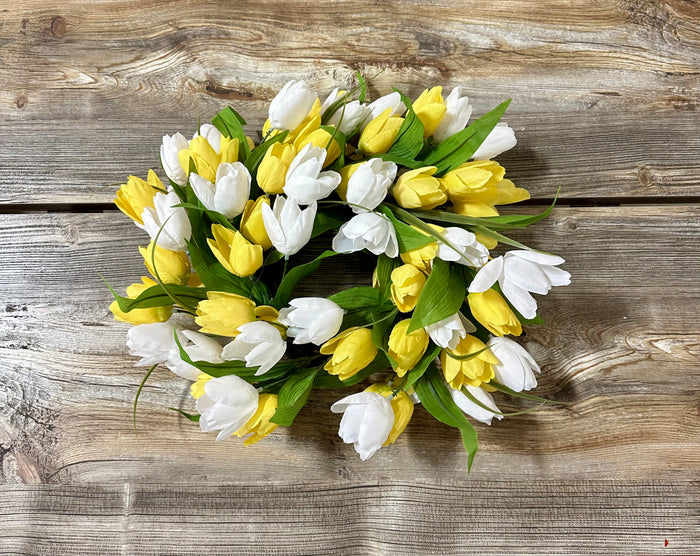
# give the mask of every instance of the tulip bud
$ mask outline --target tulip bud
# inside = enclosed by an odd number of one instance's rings
[[[275,248],[287,258],[296,253],[310,240],[317,207],[315,202],[311,203],[307,208],[302,211],[294,199],[287,199],[282,196],[277,196],[273,209],[267,204],[261,205],[261,211],[265,228],[270,239]]]
[[[517,392],[531,389],[537,386],[537,382],[534,373],[540,371],[539,366],[525,348],[508,338],[491,337],[487,345],[500,363],[494,365],[495,377],[500,383]]]
[[[169,179],[176,184],[182,186],[186,184],[189,167],[189,160],[185,166],[181,165],[179,155],[180,151],[188,149],[188,141],[182,134],[178,133],[171,136],[164,135],[160,151],[161,162],[164,170]]]
[[[398,242],[393,224],[385,215],[372,212],[365,212],[357,215],[342,225],[332,241],[332,249],[339,253],[349,253],[361,250],[366,248],[375,255],[386,254],[389,258],[394,258],[399,254]]]
[[[236,375],[229,375],[210,379],[204,383],[204,394],[197,399],[196,406],[200,416],[199,424],[202,431],[207,432],[219,430],[217,441],[222,440],[233,434],[247,423],[255,414],[258,409],[259,397],[256,388]]]
[[[171,319],[167,321],[143,324],[132,326],[127,333],[127,340],[126,344],[129,350],[129,354],[133,356],[142,357],[134,366],[145,366],[147,367],[167,361],[171,350],[177,347],[174,338],[176,330],[180,341],[184,341],[184,337],[179,329],[176,328]]]
[[[454,350],[461,339],[465,337],[468,332],[476,332],[476,327],[459,312],[454,315],[425,327],[426,332],[428,333],[432,341],[438,346]]]
[[[361,128],[363,130],[366,128],[370,121],[371,121],[383,114],[388,108],[389,112],[389,117],[396,116],[401,116],[406,112],[406,107],[403,102],[399,93],[395,91],[377,99],[369,104],[367,107],[369,110],[369,115],[365,120]]]
[[[425,275],[417,268],[409,264],[405,264],[394,269],[391,274],[391,296],[394,303],[401,312],[411,312],[415,307],[426,280]]]
[[[424,128],[424,138],[431,136],[443,118],[447,110],[441,94],[442,90],[442,86],[437,86],[430,89],[426,89],[413,104],[413,109],[416,115],[422,123]]]
[[[256,304],[251,300],[242,296],[225,292],[207,291],[207,300],[200,301],[197,307],[195,322],[201,327],[201,333],[232,337],[238,335],[238,326],[255,320],[254,309]]]
[[[241,277],[251,276],[263,265],[263,250],[261,246],[252,244],[239,232],[225,227],[219,224],[212,224],[213,239],[206,239],[212,252],[219,262],[231,273]]]
[[[316,297],[308,297],[306,298],[297,298],[290,301],[289,306],[280,310],[279,315],[279,322],[288,327],[287,334],[294,339],[294,344],[314,343],[319,346],[337,334],[342,323],[344,312],[338,305],[329,299]]]
[[[475,398],[482,404],[480,405],[471,400],[460,390],[455,389],[451,391],[452,399],[459,408],[468,415],[477,420],[485,424],[490,425],[494,417],[500,420],[503,418],[491,394],[482,388],[467,385],[464,388]],[[482,406],[490,407],[490,411]]]
[[[432,135],[434,142],[439,143],[465,128],[472,112],[472,108],[469,104],[468,98],[460,96],[460,87],[455,87],[445,101],[446,111],[443,117],[438,125]]]
[[[167,194],[157,193],[153,199],[154,208],[145,207],[142,216],[143,225],[136,224],[148,233],[152,239],[158,238],[157,242],[158,246],[175,251],[186,251],[187,243],[191,236],[191,225],[187,213],[184,208],[175,206],[181,202],[175,191],[171,191]]]
[[[181,150],[178,154],[180,163],[188,175],[190,170],[189,159],[193,160],[198,174],[210,182],[214,182],[216,178],[216,173],[220,160],[219,154],[214,150],[205,137],[201,136],[197,136],[191,140],[187,149]]]
[[[482,143],[474,154],[472,158],[478,160],[490,159],[494,158],[503,152],[514,147],[517,143],[513,129],[508,126],[505,122],[499,122]]]
[[[191,174],[190,183],[196,195],[206,209],[221,213],[228,219],[238,216],[244,209],[250,194],[251,177],[246,167],[240,162],[233,163],[223,163],[218,166],[215,183],[211,182],[197,174]]]
[[[246,239],[253,243],[261,246],[265,250],[269,249],[272,245],[264,224],[262,213],[262,205],[265,204],[269,207],[270,203],[268,196],[261,196],[254,200],[251,199],[247,201],[241,220],[240,227],[240,231]]]
[[[517,336],[522,333],[521,323],[500,294],[495,289],[489,289],[483,292],[474,292],[468,294],[468,303],[473,317],[493,334],[500,337],[510,334]]]
[[[279,362],[286,350],[287,344],[283,339],[278,328],[270,323],[261,320],[240,325],[238,329],[239,333],[233,341],[225,346],[223,350],[223,359],[245,361],[247,367],[258,367],[255,376],[263,375]]]
[[[153,199],[158,190],[164,191],[163,185],[153,170],[149,170],[147,182],[135,176],[129,176],[127,183],[122,185],[116,194],[115,205],[126,215],[137,223],[142,225],[143,221],[141,215],[146,207],[154,208]]]
[[[373,210],[383,201],[397,173],[397,165],[392,162],[386,162],[379,158],[374,158],[365,162],[346,166],[341,169],[341,182],[336,191],[343,200],[352,204],[351,209],[357,214]]]
[[[190,279],[191,273],[191,268],[189,259],[186,252],[182,251],[173,251],[157,246],[156,247],[152,240],[146,248],[139,247],[139,251],[143,258],[146,266],[153,277],[156,278],[156,270],[161,281],[167,284],[173,284],[186,285]],[[153,260],[155,260],[155,269],[152,265]],[[155,258],[153,252],[155,246]]]
[[[418,363],[422,357],[428,346],[429,338],[423,327],[408,334],[407,331],[411,319],[405,319],[396,324],[392,330],[388,343],[388,354],[397,364],[395,371],[398,376],[402,377]]]
[[[221,143],[223,136],[221,132],[212,124],[205,123],[200,126],[198,131],[193,135],[193,139],[199,137],[199,136],[204,137],[217,154],[220,154],[221,150]]]
[[[487,263],[489,254],[488,249],[477,241],[475,234],[458,227],[449,227],[444,230],[443,235],[444,241],[439,243],[438,256],[440,259],[478,268]]]
[[[244,446],[249,446],[259,441],[274,431],[279,426],[269,420],[275,415],[278,406],[278,395],[269,393],[263,393],[259,395],[258,408],[251,418],[239,429],[235,433],[239,438],[249,434],[251,435],[244,441]]]
[[[391,405],[394,415],[394,423],[388,437],[382,446],[387,446],[395,442],[400,434],[404,431],[412,416],[414,408],[414,403],[410,396],[404,391],[398,391],[395,395],[393,387],[386,383],[375,383],[364,391],[377,393],[390,400]]]
[[[315,147],[309,142],[299,151],[289,166],[285,179],[284,193],[290,198],[301,204],[307,205],[326,197],[337,187],[341,180],[340,174],[333,171],[321,172],[326,154],[325,148]]]
[[[399,117],[391,116],[391,109],[386,109],[383,113],[371,120],[365,128],[360,137],[358,144],[359,150],[366,155],[371,155],[385,153],[390,149],[394,142],[404,119]]]
[[[432,268],[432,261],[437,255],[439,247],[437,241],[426,244],[425,246],[407,251],[400,254],[401,259],[405,263],[413,265],[424,273],[429,274]],[[444,228],[433,224],[429,224],[437,233],[444,233]],[[413,229],[422,234],[427,236],[428,234],[414,227]]]
[[[370,116],[371,112],[368,106],[361,104],[358,100],[354,100],[337,109],[328,120],[328,125],[336,126],[346,136],[351,133],[363,122]]]
[[[392,194],[401,207],[409,209],[416,209],[420,208],[431,209],[436,207],[446,202],[447,198],[446,190],[444,184],[436,178],[432,177],[437,170],[435,166],[430,166],[409,171],[400,176],[392,190]]]
[[[463,385],[478,386],[494,378],[493,364],[498,363],[498,359],[487,349],[484,343],[474,336],[466,335],[452,351],[442,350],[440,357],[441,365],[445,379],[453,389],[461,389]],[[449,353],[459,356],[479,354],[467,359],[457,359],[450,357]]]
[[[257,170],[257,182],[261,189],[268,194],[282,194],[285,183],[285,177],[289,166],[296,155],[296,149],[293,144],[283,143],[277,143],[269,146]]]
[[[275,97],[272,101],[269,108],[269,118],[272,128],[282,130],[293,130],[299,126],[310,111],[314,103],[318,99],[317,95],[310,90],[307,83],[304,80],[294,81],[293,80],[286,83],[282,89]]]
[[[113,314],[115,320],[129,323],[135,325],[164,322],[168,320],[172,314],[172,305],[148,308],[134,309],[128,312],[123,312],[120,308],[116,300],[110,304],[109,309]],[[130,299],[135,299],[148,288],[158,284],[146,277],[142,277],[142,283],[136,283],[132,284],[126,288],[126,296]]]
[[[183,330],[181,334],[183,338],[179,339],[183,349],[192,362],[202,361],[217,364],[224,362],[221,356],[222,350],[222,346],[215,340],[201,333],[191,330]],[[197,380],[200,373],[199,369],[182,359],[179,347],[176,344],[170,351],[166,366],[175,374],[188,380]]]
[[[332,164],[340,155],[340,147],[336,139],[331,140],[332,135],[324,129],[319,128],[305,136],[298,138],[294,144],[298,151],[302,151],[307,144],[324,150],[325,156],[322,163],[322,167],[324,168]]]
[[[353,376],[372,362],[376,356],[378,351],[372,340],[372,334],[369,329],[355,327],[344,331],[322,345],[319,353],[326,355],[332,354],[332,358],[325,364],[324,369],[332,375],[338,375],[340,380],[345,380]]]

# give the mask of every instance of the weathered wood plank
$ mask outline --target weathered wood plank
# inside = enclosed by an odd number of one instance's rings
[[[507,482],[501,479],[458,481],[432,479],[407,483],[393,480],[379,484],[365,480],[314,484],[300,483],[281,486],[235,482],[223,485],[140,484],[75,486],[46,485],[0,489],[4,501],[0,508],[0,550],[18,554],[187,554],[497,554],[688,554],[697,549],[700,539],[698,515],[699,493],[697,482],[661,481],[550,481],[527,479]]]
[[[256,446],[244,449],[236,439],[217,444],[192,424],[165,409],[168,405],[191,410],[186,382],[164,370],[156,372],[144,391],[139,412],[139,437],[134,436],[130,419],[131,401],[145,369],[134,369],[123,344],[126,327],[111,321],[107,308],[110,296],[95,273],[101,272],[119,288],[135,280],[140,272],[136,244],[145,237],[118,213],[70,215],[58,214],[0,216],[0,292],[0,444],[4,445],[2,470],[4,482],[160,482],[164,474],[184,480],[224,480],[241,473],[250,480],[277,482],[371,477],[412,481],[421,477],[466,476],[466,462],[458,435],[418,409],[410,426],[399,442],[364,464],[336,436],[338,418],[327,411],[331,403],[343,394],[331,391],[315,394],[292,428],[280,430]],[[487,427],[477,425],[482,446],[472,477],[514,479],[519,477],[652,479],[694,477],[700,455],[699,424],[697,416],[700,339],[696,311],[700,295],[697,284],[700,217],[696,207],[563,208],[518,238],[565,256],[574,283],[540,300],[547,326],[530,328],[523,340],[542,366],[540,394],[573,402],[570,406],[543,409]],[[343,258],[323,277],[324,294],[344,285],[369,280],[368,259]],[[524,407],[503,401],[504,410]],[[314,293],[313,285],[305,284],[301,293]]]
[[[687,2],[603,2],[519,1],[502,6],[469,6],[455,0],[422,3],[330,2],[237,2],[235,14],[219,3],[197,1],[184,14],[178,5],[163,0],[140,5],[115,1],[87,7],[80,1],[49,3],[31,0],[5,10],[0,29],[0,111],[6,148],[0,149],[0,203],[91,203],[109,201],[113,192],[102,185],[122,181],[128,173],[143,174],[156,163],[161,134],[193,130],[198,119],[206,120],[226,104],[233,103],[258,130],[268,102],[287,79],[306,77],[320,92],[351,82],[356,68],[368,75],[385,70],[372,87],[376,95],[397,84],[413,96],[431,84],[464,85],[480,113],[509,97],[514,98],[507,119],[519,132],[520,146],[503,158],[515,180],[532,187],[534,198],[549,198],[561,184],[565,198],[699,196],[700,167],[695,155],[700,147],[697,79],[700,29],[698,7]]]

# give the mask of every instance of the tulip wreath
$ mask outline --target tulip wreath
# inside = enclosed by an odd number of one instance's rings
[[[259,441],[280,425],[289,427],[316,388],[351,388],[372,376],[371,385],[332,404],[331,412],[343,413],[338,434],[365,459],[399,438],[418,402],[439,421],[460,430],[470,466],[477,448],[477,435],[466,415],[487,424],[503,416],[492,393],[543,402],[547,400],[523,392],[536,386],[537,364],[525,349],[507,336],[520,336],[523,324],[541,323],[532,293],[546,294],[552,286],[568,285],[570,274],[558,268],[564,259],[528,248],[500,233],[532,224],[548,215],[552,206],[539,215],[500,215],[496,207],[530,198],[528,192],[504,177],[505,169],[492,159],[517,143],[512,129],[499,121],[509,100],[467,125],[473,108],[457,86],[445,99],[439,86],[426,90],[413,102],[398,90],[366,103],[366,81],[358,75],[358,86],[347,92],[334,90],[323,103],[304,81],[288,82],[273,100],[258,144],[245,135],[243,118],[231,107],[221,111],[189,140],[179,133],[163,138],[160,156],[166,184],[151,170],[146,180],[131,175],[117,192],[115,204],[152,238],[140,251],[151,277],[130,286],[109,306],[116,319],[132,324],[127,339],[129,353],[142,359],[135,365],[150,367],[135,398],[158,363],[190,382],[196,413],[175,409],[206,432],[219,431],[217,439],[248,435],[245,445]],[[377,265],[372,280],[325,297],[294,297],[296,284],[339,255],[359,251],[373,254]],[[301,251],[312,240],[329,248],[311,260]],[[493,258],[488,251],[499,243],[517,248]]]

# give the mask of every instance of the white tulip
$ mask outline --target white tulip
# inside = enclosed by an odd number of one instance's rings
[[[486,160],[494,158],[503,152],[512,148],[518,143],[515,136],[514,130],[505,123],[502,122],[497,124],[491,132],[482,143],[472,157],[474,160]]]
[[[141,360],[136,363],[135,366],[151,366],[155,364],[162,363],[168,360],[171,349],[177,346],[174,339],[176,327],[170,320],[165,322],[142,324],[131,327],[127,334],[127,340],[126,344],[129,349],[129,354],[133,356],[141,357]],[[182,333],[178,329],[178,337],[183,341]]]
[[[197,400],[196,405],[197,410],[200,415],[200,427],[203,432],[219,430],[217,441],[227,438],[239,429],[254,415],[258,408],[258,392],[252,385],[235,375],[228,375],[218,378],[213,378],[204,384],[204,394]]]
[[[215,340],[201,333],[190,330],[183,330],[182,334],[190,343],[186,343],[181,340],[182,347],[192,362],[203,361],[216,364],[223,362],[222,356],[222,346]],[[183,378],[195,381],[201,373],[199,369],[183,360],[180,355],[179,347],[176,345],[172,347],[168,357],[167,366],[173,373]]]
[[[339,92],[339,88],[336,87],[326,98],[321,105],[320,112],[322,116],[338,98],[340,96]]]
[[[309,241],[312,232],[317,206],[315,201],[302,211],[295,200],[286,198],[280,195],[276,198],[273,209],[265,203],[261,204],[261,210],[265,229],[274,247],[287,258],[296,253]]]
[[[469,333],[476,331],[476,326],[459,312],[454,315],[430,325],[426,326],[425,329],[434,343],[443,348],[454,350],[460,341]]]
[[[215,184],[195,173],[190,175],[190,183],[197,197],[208,210],[219,212],[229,219],[239,215],[243,212],[247,201],[250,195],[251,181],[251,176],[247,168],[240,162],[233,163],[223,163],[218,166]]]
[[[290,301],[289,306],[280,310],[278,319],[280,323],[288,327],[287,335],[294,338],[294,344],[300,344],[313,343],[319,346],[336,335],[340,329],[343,320],[344,310],[331,300],[325,298],[311,297],[297,298]]]
[[[306,205],[326,197],[337,188],[341,180],[340,174],[334,171],[321,172],[326,156],[326,150],[308,143],[295,157],[290,164],[285,177],[284,193],[290,198],[295,199],[298,204]]]
[[[529,353],[521,345],[507,338],[491,337],[487,344],[491,352],[500,362],[493,366],[496,380],[511,389],[518,392],[535,388],[537,383],[534,373],[540,371],[539,366]]]
[[[375,119],[388,109],[391,109],[389,116],[402,116],[406,110],[406,108],[398,92],[392,92],[377,99],[368,105],[369,115],[365,120],[362,126],[363,130],[371,120]]]
[[[220,131],[216,127],[211,124],[201,124],[199,131],[194,134],[193,139],[199,136],[203,136],[207,141],[212,148],[219,154],[220,152],[220,146],[222,135]]]
[[[181,133],[177,133],[171,136],[164,135],[160,151],[161,162],[164,170],[168,178],[176,184],[183,186],[187,183],[187,173],[182,167],[179,160],[178,153],[182,150],[188,148],[189,144],[186,138]]]
[[[397,257],[399,252],[397,237],[393,225],[386,216],[373,212],[367,212],[355,216],[350,220],[342,225],[332,242],[332,249],[339,253],[351,253],[365,248],[375,255],[385,254],[391,258]]]
[[[487,291],[497,280],[503,294],[524,318],[529,319],[536,318],[537,303],[530,293],[545,294],[554,286],[561,286],[570,284],[570,273],[555,267],[565,262],[563,258],[557,256],[525,250],[514,250],[492,260],[480,269],[469,287],[469,293]]]
[[[353,212],[358,214],[373,210],[383,201],[396,176],[398,166],[392,162],[386,162],[379,158],[373,158],[368,161],[359,165],[348,180],[346,196],[347,202],[358,206],[351,206]]]
[[[174,251],[186,251],[187,243],[191,236],[191,225],[186,210],[181,207],[175,207],[182,202],[173,190],[172,191],[166,194],[162,193],[156,193],[153,199],[154,207],[145,207],[142,214],[143,225],[136,223],[140,228],[145,230],[153,240],[158,236],[157,246]]]
[[[318,96],[309,89],[308,85],[304,80],[294,81],[293,80],[286,83],[282,89],[275,97],[272,101],[269,108],[269,119],[272,128],[280,130],[293,130],[299,125],[310,112]]]
[[[287,344],[283,339],[277,327],[265,321],[255,321],[238,326],[239,333],[233,341],[224,347],[222,355],[225,360],[231,360],[246,361],[246,367],[259,367],[255,374],[256,376],[261,375],[268,371],[281,359],[285,352]]]
[[[390,400],[377,393],[365,391],[348,396],[334,403],[331,407],[332,413],[343,413],[338,434],[345,443],[353,443],[355,449],[363,461],[371,457],[387,440],[394,424],[394,414]]]
[[[360,103],[357,99],[340,107],[328,120],[328,125],[336,126],[343,134],[347,135],[357,128],[358,124],[362,123],[367,120],[371,112],[368,106]]]
[[[446,240],[456,247],[460,251],[456,251],[446,243],[440,241],[437,257],[445,261],[451,261],[468,266],[477,267],[483,266],[488,260],[489,252],[487,248],[478,241],[473,233],[458,227],[449,227],[442,233]]]
[[[482,404],[492,409],[494,411],[489,411],[471,400],[461,391],[456,389],[452,389],[451,393],[453,401],[462,411],[475,419],[485,424],[490,425],[493,418],[503,419],[503,415],[499,414],[501,412],[496,405],[491,394],[482,388],[470,386],[465,386],[467,391]]]
[[[438,143],[443,141],[449,137],[465,128],[473,110],[466,96],[460,96],[460,87],[455,87],[445,101],[446,112],[432,135],[434,141]]]

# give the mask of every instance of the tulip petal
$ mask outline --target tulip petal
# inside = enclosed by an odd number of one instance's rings
[[[501,275],[503,271],[503,257],[499,256],[489,262],[480,269],[471,283],[468,291],[471,293],[476,293],[483,292],[491,288]]]

